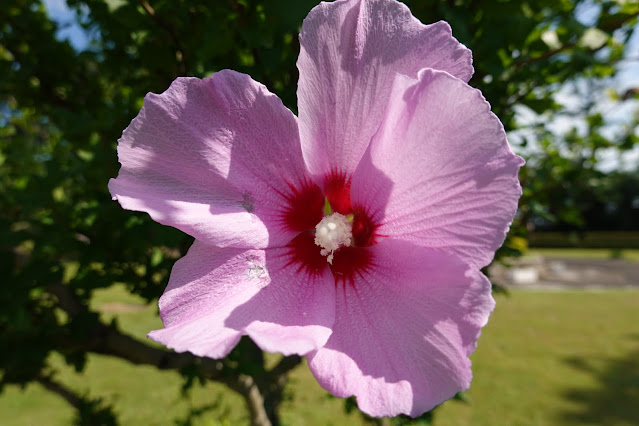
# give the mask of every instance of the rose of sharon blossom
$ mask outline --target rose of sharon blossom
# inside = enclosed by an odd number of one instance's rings
[[[470,51],[454,39],[445,21],[423,26],[402,3],[391,0],[343,0],[317,5],[304,21],[300,39],[298,100],[299,117],[294,116],[267,88],[241,73],[225,70],[205,79],[178,78],[165,93],[147,95],[142,109],[119,140],[120,175],[109,183],[110,191],[125,209],[148,212],[155,221],[178,228],[196,238],[187,255],[175,264],[167,288],[159,303],[164,328],[148,335],[171,348],[213,358],[225,357],[245,334],[265,351],[306,355],[311,370],[321,386],[340,398],[355,395],[360,409],[372,416],[419,415],[469,387],[471,376],[469,357],[494,305],[489,281],[478,271],[489,263],[504,239],[521,191],[516,174],[523,161],[511,152],[502,126],[479,91],[466,84],[473,72]]]

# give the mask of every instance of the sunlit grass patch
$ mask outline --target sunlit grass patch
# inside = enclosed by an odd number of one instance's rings
[[[639,423],[639,407],[634,403],[639,381],[639,323],[635,320],[639,307],[639,291],[563,292],[553,293],[512,291],[508,297],[500,296],[495,312],[482,334],[473,361],[474,380],[465,402],[447,401],[435,414],[435,426],[456,425],[574,425],[589,424],[631,425]],[[113,406],[121,424],[167,425],[182,424],[190,418],[194,425],[248,424],[248,420],[242,399],[220,384],[208,383],[203,387],[196,385],[187,400],[180,397],[182,380],[178,373],[140,366],[109,357],[91,355],[84,375],[76,374],[63,364],[61,357],[53,356],[51,362],[59,371],[58,379],[78,392],[92,398],[102,398],[105,403]],[[329,396],[319,387],[304,363],[292,372],[286,394],[291,397],[282,404],[282,420],[284,425],[355,425],[364,424],[358,413],[344,414],[343,401]],[[62,399],[32,384],[23,391],[10,385],[0,397],[0,417],[3,425],[69,425],[75,412]],[[156,304],[144,304],[142,299],[129,295],[122,285],[98,293],[92,302],[107,321],[114,317],[126,332],[143,339],[149,330],[161,327]]]
[[[639,407],[630,395],[631,390],[639,392],[639,357],[635,356],[639,350],[639,323],[636,319],[639,311],[639,291],[572,292],[545,293],[541,292],[512,292],[510,297],[500,297],[495,312],[482,334],[477,351],[473,356],[474,380],[468,393],[469,404],[452,401],[445,403],[435,417],[435,426],[442,425],[577,425],[590,424],[623,425],[639,424]],[[621,376],[617,370],[622,367],[627,370],[625,379],[636,386],[621,387]],[[616,404],[601,404],[601,395],[615,395]]]

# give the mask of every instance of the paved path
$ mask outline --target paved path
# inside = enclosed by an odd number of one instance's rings
[[[497,265],[491,269],[491,276],[495,282],[512,288],[549,289],[591,289],[634,288],[639,289],[639,262],[633,262],[621,259],[595,259],[544,257],[539,257],[517,260],[512,268],[508,269]]]

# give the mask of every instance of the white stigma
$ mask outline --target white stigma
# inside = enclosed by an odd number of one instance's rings
[[[327,256],[327,261],[332,265],[333,255],[334,251],[343,246],[350,247],[352,235],[352,226],[347,217],[338,213],[333,213],[332,215],[326,216],[316,225],[315,244],[323,248],[320,252],[322,256]]]

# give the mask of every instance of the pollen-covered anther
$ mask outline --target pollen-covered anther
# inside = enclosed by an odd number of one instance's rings
[[[314,243],[322,248],[320,252],[322,256],[327,256],[327,261],[332,265],[333,256],[334,252],[342,246],[350,247],[352,236],[352,226],[347,217],[338,213],[334,213],[329,216],[325,216],[316,226],[315,240]]]

